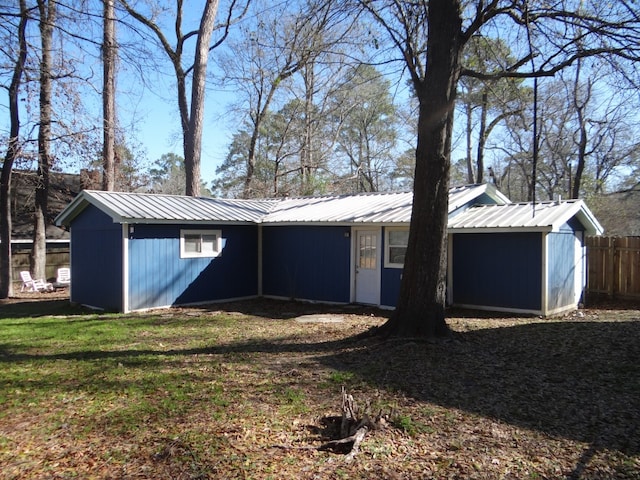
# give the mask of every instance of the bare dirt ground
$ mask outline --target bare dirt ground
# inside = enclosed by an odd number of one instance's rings
[[[0,300],[0,305],[22,302],[41,302],[49,300],[54,300],[69,299],[69,289],[59,289],[52,292],[14,292],[13,296],[7,299]]]

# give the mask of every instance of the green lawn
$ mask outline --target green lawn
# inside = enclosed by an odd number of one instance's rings
[[[551,319],[451,315],[448,321],[456,333],[451,340],[435,342],[388,340],[358,335],[385,321],[385,312],[349,307],[335,308],[270,301],[260,301],[124,315],[96,313],[70,307],[66,300],[0,304],[0,479],[107,478],[180,479],[272,478],[367,479],[477,478],[482,479],[589,479],[640,478],[640,310],[585,310],[584,314]],[[331,437],[340,408],[342,385],[373,412],[389,412],[388,427],[369,433],[352,463],[340,453],[313,450]],[[298,314],[328,312],[344,319],[338,323],[311,323],[296,321]]]

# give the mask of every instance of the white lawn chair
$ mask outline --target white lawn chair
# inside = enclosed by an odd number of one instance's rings
[[[52,291],[54,286],[43,279],[33,279],[29,271],[21,271],[20,274],[23,283],[22,285],[21,292],[27,290],[25,291],[29,292]]]
[[[69,287],[71,279],[70,268],[66,267],[57,269],[57,275],[56,282],[52,285],[56,289]]]

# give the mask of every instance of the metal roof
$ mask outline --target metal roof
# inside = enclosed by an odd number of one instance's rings
[[[112,217],[115,223],[169,223],[177,221],[195,223],[243,222],[258,223],[276,201],[261,200],[218,199],[160,194],[152,194],[83,190],[73,201],[56,219],[56,225],[67,225],[87,206],[91,204],[99,208]]]
[[[263,224],[282,223],[385,223],[409,222],[411,213],[412,194],[407,192],[401,193],[384,193],[302,198],[289,198],[274,206],[270,213],[261,219]]]
[[[396,192],[394,193],[371,193],[348,195],[312,197],[306,198],[291,198],[274,205],[270,213],[261,219],[263,224],[304,223],[341,223],[345,224],[374,223],[410,223],[413,199],[413,192]],[[508,199],[501,194],[490,184],[481,184],[450,188],[449,193],[449,214],[485,193],[498,202],[508,202]]]
[[[507,231],[558,231],[560,227],[572,218],[577,217],[584,227],[588,235],[599,235],[603,233],[602,227],[582,200],[568,200],[566,201],[550,202],[528,203],[520,203],[500,205],[478,205],[470,208],[449,220],[448,229],[449,233],[494,232],[502,230]]]
[[[413,196],[412,192],[390,193],[376,193],[260,200],[219,199],[169,195],[85,190],[78,195],[56,219],[57,225],[68,225],[88,205],[94,205],[112,217],[115,223],[169,223],[173,222],[202,223],[241,222],[270,224],[297,223],[341,223],[345,224],[374,223],[410,223]],[[471,202],[486,193],[497,202],[502,203],[509,201],[490,184],[483,184],[451,188],[449,192],[449,213]]]
[[[449,190],[449,206],[448,213],[450,214],[461,207],[472,202],[477,199],[480,195],[485,194],[495,201],[498,204],[506,204],[512,202],[505,195],[498,191],[494,184],[490,183],[483,184],[478,184],[455,187]]]

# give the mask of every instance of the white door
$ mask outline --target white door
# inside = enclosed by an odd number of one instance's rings
[[[355,256],[355,303],[361,303],[378,305],[380,298],[380,258],[379,231],[373,230],[358,230],[356,233]]]

